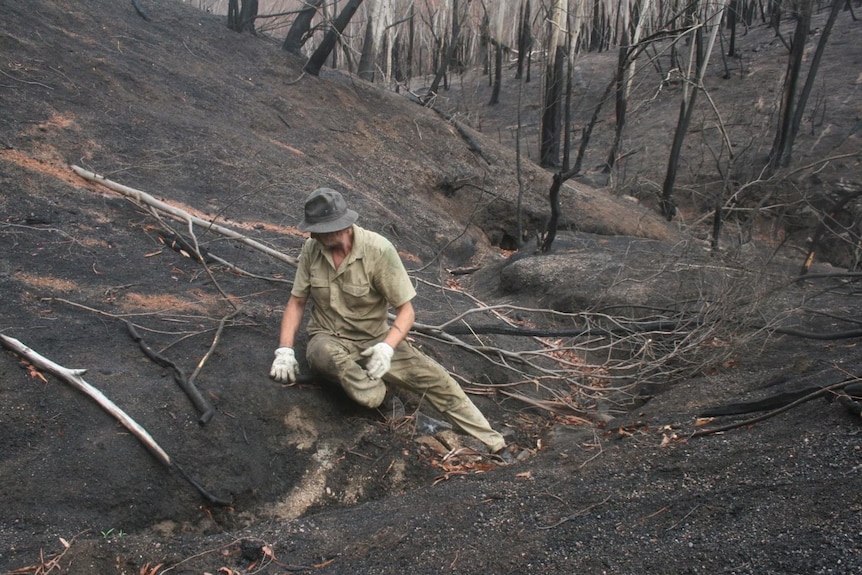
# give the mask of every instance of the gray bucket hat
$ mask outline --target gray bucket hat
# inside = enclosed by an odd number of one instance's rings
[[[348,209],[343,196],[338,192],[329,188],[320,188],[313,191],[306,200],[304,208],[304,219],[298,224],[299,230],[315,233],[328,233],[342,230],[351,226],[358,218],[357,212]]]

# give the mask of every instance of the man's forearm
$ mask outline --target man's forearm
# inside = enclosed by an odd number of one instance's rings
[[[394,349],[400,342],[404,340],[412,327],[415,320],[415,312],[411,302],[409,302],[397,308],[395,318],[386,337],[383,341],[388,344]]]
[[[281,324],[279,347],[294,347],[295,337],[300,325],[305,306],[305,299],[291,296],[285,308]]]

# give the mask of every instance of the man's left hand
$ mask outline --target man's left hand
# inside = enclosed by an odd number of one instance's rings
[[[384,342],[380,342],[371,347],[364,350],[360,355],[371,358],[367,361],[366,368],[369,376],[373,379],[379,379],[388,372],[391,366],[391,361],[394,351],[390,345]]]

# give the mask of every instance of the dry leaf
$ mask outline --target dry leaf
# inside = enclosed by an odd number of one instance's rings
[[[163,567],[164,563],[160,563],[152,567],[149,562],[141,567],[139,571],[140,575],[157,575],[158,571]]]
[[[21,364],[27,369],[29,377],[33,379],[39,378],[43,383],[47,383],[47,379],[39,372],[37,368],[28,362],[22,359]]]
[[[678,435],[675,433],[671,433],[670,435],[667,434],[663,434],[663,438],[660,447],[665,447],[669,445],[672,441],[678,439]]]

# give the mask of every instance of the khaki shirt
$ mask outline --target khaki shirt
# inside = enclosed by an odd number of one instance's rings
[[[353,224],[353,242],[350,253],[336,270],[330,254],[314,239],[308,239],[302,247],[291,295],[302,298],[310,296],[313,305],[307,331],[309,335],[322,332],[353,340],[369,340],[385,335],[389,328],[387,318],[389,307],[397,308],[415,297],[416,291],[396,250],[390,241],[376,233]]]

